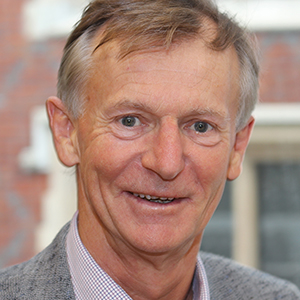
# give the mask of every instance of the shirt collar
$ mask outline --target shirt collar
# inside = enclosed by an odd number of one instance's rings
[[[132,298],[97,264],[83,244],[79,236],[77,224],[78,211],[72,219],[69,232],[67,236],[66,245],[67,257],[71,275],[75,295],[77,300],[112,299],[132,300]],[[204,266],[199,255],[198,254],[193,284],[193,291],[194,295],[193,300],[210,300],[208,283]]]

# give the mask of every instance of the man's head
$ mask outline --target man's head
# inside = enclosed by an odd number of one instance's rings
[[[237,129],[241,129],[246,124],[257,101],[258,79],[258,63],[254,46],[248,34],[226,15],[219,12],[216,6],[209,0],[171,0],[165,1],[125,0],[93,0],[86,9],[81,19],[70,36],[67,42],[59,74],[58,87],[58,96],[62,99],[72,116],[78,117],[83,112],[87,96],[86,85],[90,74],[90,70],[93,64],[92,60],[93,54],[100,47],[109,41],[118,40],[120,44],[119,55],[120,59],[135,51],[144,50],[151,50],[155,48],[168,48],[172,45],[197,38],[203,39],[208,47],[216,51],[221,51],[232,46],[236,49],[239,60],[240,68],[239,81],[240,91],[238,104],[239,108],[236,118]],[[205,26],[208,20],[213,22],[213,26]]]
[[[85,12],[82,19],[69,39],[60,71],[59,88],[59,99],[54,97],[48,100],[48,112],[58,156],[66,166],[77,166],[79,213],[79,233],[86,247],[93,253],[107,253],[112,250],[120,256],[131,253],[172,254],[197,253],[203,231],[219,202],[227,179],[232,180],[239,176],[243,158],[253,125],[253,119],[250,115],[256,99],[258,70],[254,54],[243,31],[228,18],[219,14],[209,1],[178,1],[174,0],[142,1],[94,1]]]

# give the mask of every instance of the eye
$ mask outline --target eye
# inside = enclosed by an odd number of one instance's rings
[[[212,129],[212,126],[205,122],[201,121],[197,122],[195,122],[192,126],[193,129],[198,133],[204,133]]]
[[[122,124],[123,125],[127,127],[133,127],[137,125],[140,125],[141,124],[140,120],[136,117],[132,116],[126,116],[124,117],[120,120]]]

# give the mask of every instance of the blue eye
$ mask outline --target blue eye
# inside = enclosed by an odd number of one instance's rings
[[[200,121],[195,123],[194,122],[193,127],[195,131],[200,133],[204,133],[211,129],[212,127],[212,126],[205,122],[202,122]]]
[[[131,116],[126,116],[121,119],[122,126],[123,125],[127,127],[132,127],[136,125],[139,125],[140,123],[139,119],[137,117]]]

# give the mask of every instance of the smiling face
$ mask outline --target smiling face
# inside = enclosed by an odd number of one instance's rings
[[[99,240],[112,246],[117,244],[148,253],[158,253],[174,251],[200,243],[203,231],[218,204],[222,194],[226,178],[233,179],[239,175],[241,163],[251,130],[250,125],[241,134],[235,132],[235,120],[238,104],[238,61],[234,49],[217,52],[208,49],[200,39],[174,46],[168,51],[164,50],[132,54],[121,60],[117,60],[118,44],[112,41],[98,49],[94,54],[94,66],[88,88],[88,99],[84,115],[68,127],[70,146],[61,149],[62,142],[55,141],[59,156],[66,165],[78,165],[79,231],[85,246],[93,253]]]

